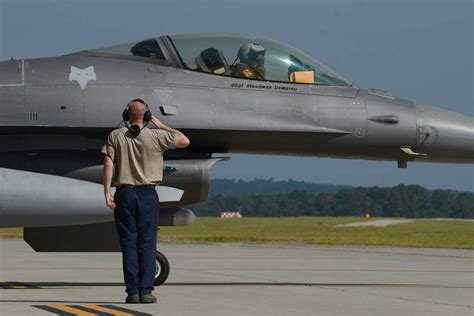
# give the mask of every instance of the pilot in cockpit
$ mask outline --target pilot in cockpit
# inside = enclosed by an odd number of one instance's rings
[[[266,72],[264,65],[264,58],[266,50],[263,46],[255,43],[248,43],[241,46],[238,53],[238,56],[231,67],[229,72],[230,76],[237,77],[252,79],[257,79],[264,80]],[[240,62],[238,64],[234,65],[238,58]]]

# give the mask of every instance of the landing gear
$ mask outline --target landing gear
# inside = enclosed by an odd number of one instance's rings
[[[162,285],[167,279],[169,275],[170,269],[170,265],[165,255],[158,251],[156,251],[156,267],[154,285],[157,286]]]

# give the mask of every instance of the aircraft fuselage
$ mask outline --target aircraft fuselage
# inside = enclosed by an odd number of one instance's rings
[[[153,113],[169,125],[183,130],[192,140],[187,152],[196,154],[225,153],[251,153],[403,161],[419,160],[424,161],[470,163],[474,162],[474,136],[472,118],[393,97],[388,93],[376,90],[365,90],[351,86],[324,86],[262,81],[220,76],[155,64],[96,56],[84,52],[60,57],[9,61],[1,63],[2,72],[8,71],[9,76],[0,76],[0,97],[2,109],[0,113],[1,152],[31,152],[43,150],[80,151],[98,151],[109,131],[120,125],[120,115],[129,99],[139,97],[147,101]],[[425,153],[426,157],[408,154],[403,148],[408,148],[414,153]],[[8,167],[8,163],[1,161],[3,166]]]

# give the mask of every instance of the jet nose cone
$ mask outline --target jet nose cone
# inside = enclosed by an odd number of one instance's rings
[[[474,118],[427,105],[416,104],[418,147],[418,151],[428,154],[421,160],[436,162],[469,163],[474,163]]]

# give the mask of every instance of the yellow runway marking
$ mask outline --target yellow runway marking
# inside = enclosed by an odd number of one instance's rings
[[[50,305],[33,305],[31,306],[51,313],[56,315],[67,316],[87,316],[91,315],[100,316],[152,316],[152,314],[147,313],[139,311],[129,309],[122,307],[111,305],[94,305],[90,304],[78,305],[67,305],[54,304]]]
[[[134,314],[127,313],[119,311],[101,306],[95,305],[82,305],[80,306],[84,307],[102,312],[103,312],[118,316],[133,316]]]
[[[91,313],[81,310],[64,305],[49,305],[47,306],[61,311],[62,311],[76,315],[81,316],[97,316],[97,314]]]

